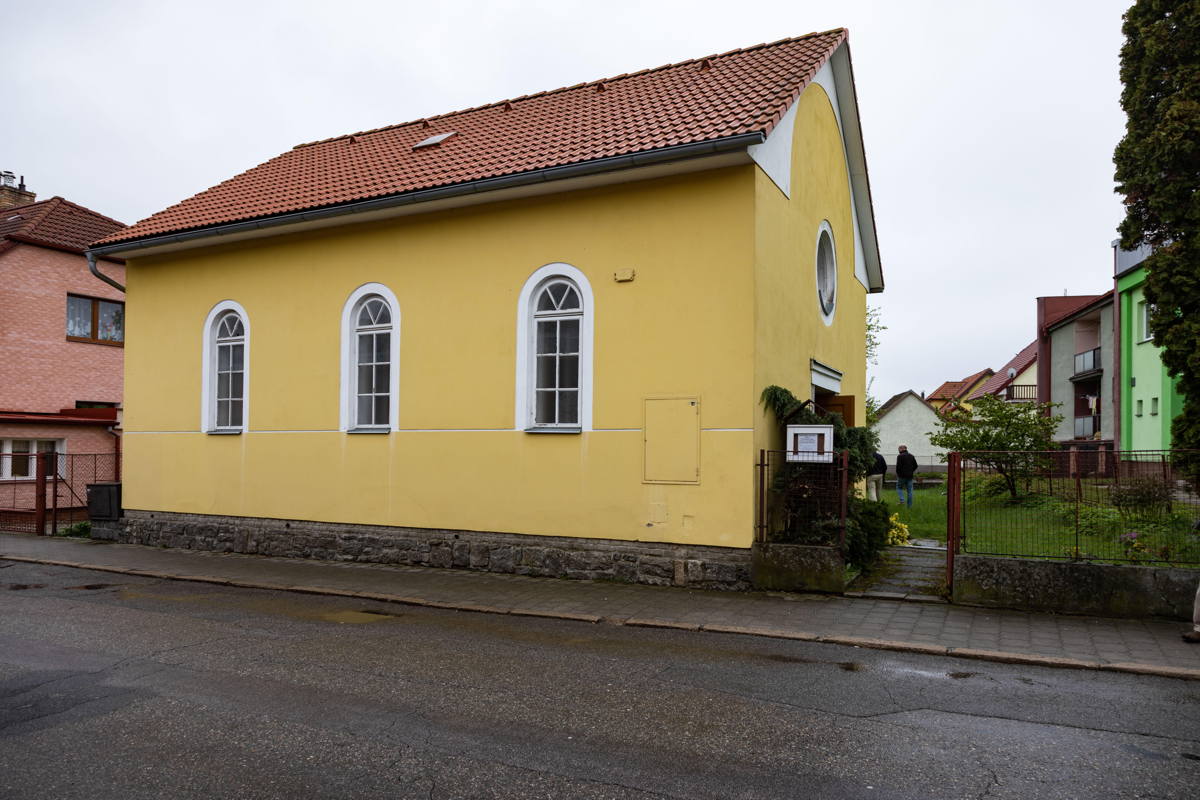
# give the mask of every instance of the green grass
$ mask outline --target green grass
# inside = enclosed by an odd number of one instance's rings
[[[1077,536],[1074,504],[1042,498],[1024,505],[1012,505],[1002,498],[995,500],[970,500],[966,502],[963,523],[963,552],[1032,557],[1157,564],[1200,564],[1200,534],[1192,530],[1200,510],[1194,507],[1178,506],[1174,515],[1123,515],[1110,506],[1081,504]],[[908,527],[911,538],[946,540],[946,498],[944,486],[914,491],[914,503],[911,509],[898,504],[894,489],[884,493],[884,500]],[[1127,535],[1134,532],[1138,533],[1133,541]]]
[[[900,521],[908,525],[910,538],[933,539],[945,542],[946,538],[946,526],[947,516],[945,486],[938,486],[913,491],[913,508],[908,508],[898,504],[895,489],[885,487],[883,498],[888,504],[891,511],[900,513]]]

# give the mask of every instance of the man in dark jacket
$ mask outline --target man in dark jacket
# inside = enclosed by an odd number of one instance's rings
[[[886,473],[887,467],[885,459],[879,452],[875,452],[872,466],[868,471],[866,480],[867,498],[873,501],[877,501],[881,499],[884,474]]]
[[[897,491],[900,503],[906,503],[907,507],[911,509],[912,503],[913,478],[918,467],[915,457],[909,453],[905,445],[900,445],[896,466],[897,482]]]

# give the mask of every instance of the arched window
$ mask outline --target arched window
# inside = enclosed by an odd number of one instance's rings
[[[521,297],[519,313],[517,426],[526,430],[540,432],[575,432],[591,429],[592,314],[590,285],[578,270],[565,264],[551,264],[537,271],[527,282]]]
[[[398,383],[397,371],[399,328],[399,316],[394,295],[380,284],[367,284],[351,294],[343,313],[342,429],[357,432],[385,432],[397,429]]]
[[[212,433],[239,433],[247,429],[248,411],[247,391],[249,368],[248,360],[249,332],[246,313],[242,307],[233,301],[222,301],[211,310],[205,323],[203,353],[204,367],[202,379],[201,425],[203,430]]]

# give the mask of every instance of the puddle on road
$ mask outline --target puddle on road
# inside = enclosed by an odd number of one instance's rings
[[[44,588],[45,584],[38,583],[34,584],[28,584],[14,583],[12,584],[7,584],[5,588],[11,591],[16,591],[23,590]]]
[[[65,587],[70,590],[100,590],[112,587],[114,584],[98,583],[93,584],[88,584]]]

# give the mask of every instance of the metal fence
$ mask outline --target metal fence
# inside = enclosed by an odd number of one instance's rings
[[[950,456],[948,479],[948,561],[956,553],[1086,561],[1200,566],[1200,504],[1196,473],[1183,464],[1195,464],[1200,453],[1185,451],[1123,451],[1070,449],[1053,451],[955,453]]]
[[[119,458],[115,453],[92,454],[31,453],[27,454],[0,454],[0,530],[29,533],[52,533],[69,524],[87,519],[87,485],[119,480]]]
[[[796,460],[809,454],[762,450],[757,466],[758,488],[756,539],[761,542],[777,542],[844,547],[848,489],[848,452],[831,453],[832,461]]]

